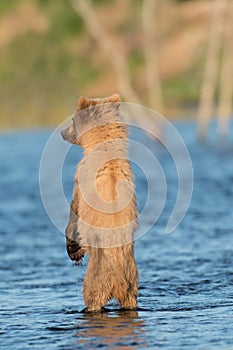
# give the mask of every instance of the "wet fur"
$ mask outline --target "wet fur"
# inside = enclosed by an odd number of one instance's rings
[[[87,311],[99,311],[110,299],[115,298],[123,308],[137,308],[137,302],[138,274],[134,256],[133,234],[137,226],[137,214],[133,180],[131,168],[127,156],[127,144],[128,136],[127,129],[119,112],[120,98],[117,94],[105,99],[88,99],[81,97],[78,102],[77,110],[74,116],[72,125],[62,132],[63,138],[69,142],[79,145],[84,148],[84,157],[77,167],[70,214],[70,219],[66,231],[67,251],[71,259],[79,264],[85,254],[89,254],[89,260],[84,283],[83,295]],[[80,177],[82,186],[88,186],[89,176],[93,167],[98,167],[95,182],[97,194],[114,212],[105,212],[92,207],[83,197],[80,187]],[[121,193],[124,201],[129,200],[126,207],[118,209],[117,201],[118,197],[117,187],[121,183]],[[111,159],[103,164],[103,160],[108,151]],[[86,176],[81,177],[82,170]]]

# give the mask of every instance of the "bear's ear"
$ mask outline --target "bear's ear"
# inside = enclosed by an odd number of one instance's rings
[[[89,98],[88,98],[81,96],[78,100],[77,107],[78,111],[82,110],[83,109],[88,108],[92,106],[94,106],[98,104],[98,100],[93,99]]]
[[[92,106],[99,105],[105,103],[111,103],[115,104],[115,106],[119,107],[121,100],[121,98],[119,94],[114,94],[110,96],[103,99],[90,99],[82,96],[78,99],[77,108],[78,111],[88,108]]]
[[[107,103],[119,103],[121,102],[121,98],[119,94],[114,94],[104,99],[104,102]]]
[[[86,108],[90,107],[93,103],[92,100],[89,99],[82,96],[78,99],[77,106],[77,110],[79,111]]]

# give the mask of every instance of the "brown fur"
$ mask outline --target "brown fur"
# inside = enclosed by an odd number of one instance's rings
[[[89,99],[81,97],[78,102],[78,106],[71,126],[62,131],[62,135],[65,140],[83,147],[84,151],[84,159],[79,163],[75,177],[75,182],[69,222],[66,230],[67,250],[71,259],[79,263],[85,254],[89,254],[88,268],[84,282],[84,300],[88,311],[98,311],[112,298],[117,299],[123,308],[137,308],[137,294],[138,274],[134,257],[133,235],[137,225],[137,213],[131,167],[127,158],[127,144],[128,136],[127,129],[119,113],[120,97],[116,94],[104,99]],[[94,187],[92,187],[91,175],[94,170]]]

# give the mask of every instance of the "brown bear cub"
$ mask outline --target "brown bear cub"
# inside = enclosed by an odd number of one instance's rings
[[[74,115],[72,124],[66,129],[62,131],[63,138],[69,142],[81,146],[84,151],[84,156],[77,168],[71,206],[69,223],[66,229],[66,241],[67,251],[70,258],[80,264],[85,254],[89,255],[87,271],[84,281],[83,295],[87,311],[100,311],[105,304],[114,297],[119,302],[122,308],[135,309],[137,304],[138,274],[134,256],[134,233],[137,227],[137,213],[132,171],[128,159],[127,149],[128,145],[128,130],[119,112],[120,104],[120,96],[116,94],[103,99],[89,99],[82,97],[78,100],[77,110]]]

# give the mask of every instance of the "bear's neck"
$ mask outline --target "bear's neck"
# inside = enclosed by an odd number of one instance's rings
[[[84,151],[84,155],[86,155],[92,150],[98,146],[107,142],[108,141],[119,139],[122,139],[122,147],[126,147],[127,143],[128,135],[127,129],[125,125],[120,123],[110,124],[94,128],[86,133],[80,138],[80,142],[79,143],[81,147],[83,147]]]

